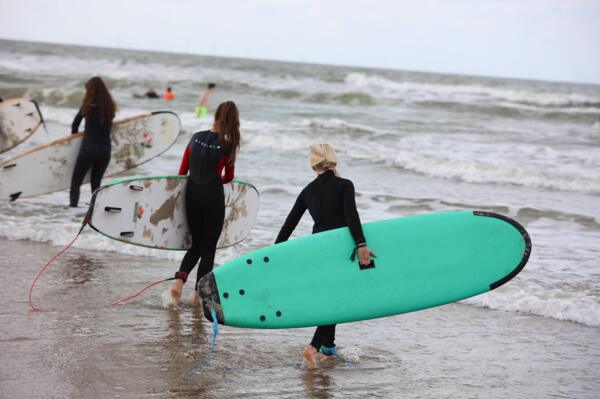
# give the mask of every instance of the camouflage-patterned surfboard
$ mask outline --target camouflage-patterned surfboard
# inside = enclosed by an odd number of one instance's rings
[[[38,128],[41,124],[43,119],[37,105],[34,101],[23,98],[14,98],[0,102],[0,153],[8,151],[24,141],[32,135]]]
[[[99,188],[92,197],[89,214],[89,225],[100,233],[110,238],[131,244],[161,249],[185,250],[191,246],[191,237],[186,220],[185,203],[185,189],[187,182],[187,176],[159,176],[155,177],[136,178],[121,180]],[[246,182],[237,179],[232,182],[224,185],[225,203],[226,207],[224,224],[217,248],[222,248],[234,245],[244,240],[249,233],[257,217],[259,206],[259,194],[255,187]]]
[[[65,137],[35,148],[0,162],[0,200],[14,200],[53,192],[69,188],[74,167],[84,133],[82,132]],[[167,111],[156,111],[115,122],[111,131],[112,149],[111,160],[104,177],[115,175],[151,160],[164,152],[175,142],[181,131],[181,124],[179,118],[175,113]],[[88,172],[85,182],[90,181]]]

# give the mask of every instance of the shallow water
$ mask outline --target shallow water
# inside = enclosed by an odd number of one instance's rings
[[[220,326],[216,349],[207,367],[187,381],[185,376],[209,351],[213,325],[204,319],[199,308],[184,304],[177,308],[162,308],[160,294],[168,285],[156,287],[131,303],[115,308],[109,306],[112,301],[132,293],[157,277],[168,276],[177,262],[76,249],[69,251],[50,268],[34,292],[34,303],[45,311],[33,312],[28,310],[27,291],[33,275],[58,248],[25,241],[0,241],[2,248],[8,250],[2,261],[5,276],[0,287],[0,298],[5,305],[0,314],[0,364],[0,396],[10,398],[79,397],[278,398],[419,398],[423,397],[550,398],[595,398],[600,390],[600,335],[597,328],[535,316],[483,309],[466,305],[455,304],[400,316],[339,326],[336,342],[345,360],[321,361],[319,370],[306,370],[301,363],[301,352],[312,336],[312,329],[271,330],[247,330]],[[189,290],[184,293],[184,300],[191,294]]]

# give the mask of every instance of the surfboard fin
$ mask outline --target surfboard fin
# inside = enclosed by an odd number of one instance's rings
[[[12,202],[19,198],[22,193],[22,191],[19,191],[19,192],[11,194],[10,195],[10,202]]]

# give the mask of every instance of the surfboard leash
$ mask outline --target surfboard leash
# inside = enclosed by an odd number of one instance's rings
[[[88,208],[88,211],[84,217],[82,224],[78,232],[71,242],[49,260],[37,274],[31,285],[29,289],[28,300],[29,306],[32,311],[38,311],[42,310],[34,305],[32,297],[34,287],[36,283],[42,275],[49,267],[53,262],[70,248],[74,243],[82,232],[84,228],[88,223],[89,219],[90,210]]]
[[[167,281],[175,280],[177,278],[173,277],[169,277],[171,278],[166,278],[153,282],[146,286],[145,287],[134,294],[124,298],[118,300],[111,303],[111,306],[118,306],[123,304],[138,297],[139,296],[147,290],[157,285]]]
[[[216,312],[214,306],[214,298],[212,298],[211,301],[210,313],[213,320],[213,334],[211,342],[211,346],[208,353],[201,362],[200,362],[192,369],[187,373],[186,379],[189,381],[195,373],[202,371],[204,367],[208,364],[216,347],[216,340],[218,333],[218,322]]]

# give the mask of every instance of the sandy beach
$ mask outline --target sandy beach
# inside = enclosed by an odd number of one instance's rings
[[[203,318],[200,310],[185,304],[175,309],[162,308],[161,293],[167,286],[158,286],[132,303],[113,309],[109,302],[135,291],[151,280],[167,275],[178,266],[176,262],[75,249],[69,251],[50,268],[34,292],[35,303],[45,311],[33,312],[28,309],[27,290],[38,269],[61,248],[41,243],[1,240],[4,257],[0,263],[5,274],[0,292],[5,306],[1,313],[0,392],[7,398],[86,397],[136,398],[140,397],[215,398],[362,398],[367,397],[402,398],[595,398],[600,390],[600,335],[597,328],[530,315],[487,310],[459,303],[405,315],[338,326],[337,344],[348,364],[338,360],[322,362],[319,370],[304,370],[301,365],[301,350],[312,334],[312,329],[274,330],[246,330],[220,326],[217,349],[207,367],[188,381],[184,376],[209,352],[212,324]]]

